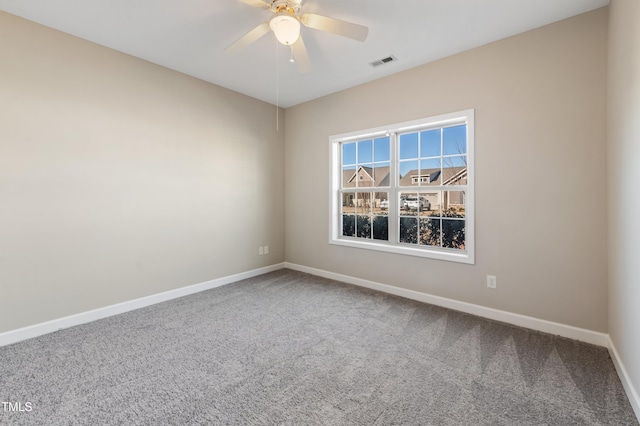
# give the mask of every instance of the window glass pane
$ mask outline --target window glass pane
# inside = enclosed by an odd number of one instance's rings
[[[342,235],[351,237],[355,236],[355,216],[353,215],[342,215]]]
[[[374,183],[373,174],[374,174],[373,169],[373,164],[364,164],[358,167],[357,178],[357,187],[372,187]]]
[[[437,129],[435,130],[425,131],[421,132],[420,137],[420,155],[422,158],[427,157],[441,156],[441,129]]]
[[[388,213],[389,200],[388,197],[388,192],[374,192],[373,207],[373,214],[378,215],[387,215]]]
[[[402,243],[417,244],[418,238],[418,219],[410,217],[401,217],[399,223],[400,223],[399,230],[400,228],[399,237],[399,241]]]
[[[357,194],[351,193],[346,193],[342,195],[342,213],[345,214],[355,214],[355,207],[357,200],[356,198]]]
[[[418,211],[422,209],[423,205],[422,200],[420,200],[417,193],[401,193],[400,196],[399,210],[399,214],[407,216],[414,216],[418,214]]]
[[[365,214],[371,214],[372,209],[371,200],[371,193],[357,193],[356,213],[360,215]]]
[[[400,135],[399,148],[400,160],[418,158],[418,133],[412,133]]]
[[[373,225],[373,238],[375,239],[388,241],[388,216],[374,216]]]
[[[345,193],[343,194],[342,195],[342,213],[345,214],[355,214],[356,194],[352,193]]]
[[[439,218],[431,218],[427,219],[420,219],[420,237],[419,244],[437,247],[440,247],[440,224],[441,222]]]
[[[418,214],[423,217],[428,216],[440,216],[440,191],[435,191],[433,192],[424,192],[420,193],[420,197],[422,202],[423,208]]]
[[[399,196],[397,208],[398,212],[399,215],[405,214],[405,206],[406,194],[402,193],[400,193]]]
[[[390,138],[388,137],[378,138],[374,140],[374,157],[373,161],[377,162],[386,161],[390,161]]]
[[[460,156],[455,156],[443,157],[442,161],[443,165],[444,168],[457,167],[466,167],[467,163],[467,159],[466,155],[462,155]]]
[[[342,165],[351,165],[356,164],[356,143],[355,142],[351,143],[342,143]]]
[[[463,218],[466,216],[465,199],[465,191],[444,191],[443,194],[443,201],[444,199],[443,208],[443,216],[457,218]]]
[[[371,238],[371,225],[370,216],[366,216],[358,215],[357,218],[357,222],[356,229],[357,237],[364,238]]]
[[[355,175],[356,170],[355,166],[347,166],[342,168],[342,188],[356,187],[357,180],[356,179],[354,175]]]
[[[466,125],[451,127],[443,129],[443,155],[450,155],[465,154],[467,153],[466,138]]]
[[[372,140],[368,140],[364,141],[357,142],[358,147],[357,160],[358,164],[369,163],[373,161],[373,145]]]
[[[390,163],[386,162],[374,164],[373,170],[374,186],[390,186]]]
[[[466,166],[467,160],[466,156],[457,156],[455,157],[447,157],[443,158],[443,174],[442,178],[443,180],[442,185],[467,185],[467,168]]]
[[[465,221],[460,219],[442,219],[442,246],[448,248],[461,249],[461,250],[465,249]]]
[[[418,176],[419,172],[419,163],[416,159],[411,161],[404,161],[400,162],[399,166],[400,176],[400,186],[408,186],[417,185],[417,183],[413,183],[413,177]]]
[[[420,185],[426,186],[433,185],[440,185],[441,181],[441,158],[434,158],[432,159],[420,160]]]

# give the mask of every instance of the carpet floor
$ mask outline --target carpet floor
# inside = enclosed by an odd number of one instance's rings
[[[189,425],[193,424],[252,425],[639,425],[606,349],[481,318],[289,270],[283,270],[0,348],[0,401],[29,403],[30,411],[0,410],[0,425]]]

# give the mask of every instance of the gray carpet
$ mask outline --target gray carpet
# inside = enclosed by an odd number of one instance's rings
[[[292,271],[284,270],[0,348],[0,401],[31,402],[31,412],[0,412],[0,423],[14,425],[217,424],[246,425],[638,425],[606,349],[492,321]]]

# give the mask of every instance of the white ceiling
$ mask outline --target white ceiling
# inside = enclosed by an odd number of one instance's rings
[[[609,0],[339,0],[303,0],[302,11],[316,13],[369,26],[369,35],[365,43],[303,27],[301,32],[313,66],[311,74],[299,75],[296,65],[289,62],[289,49],[277,43],[271,32],[239,53],[231,55],[222,52],[226,47],[248,31],[271,17],[271,12],[249,6],[236,0],[0,0],[1,10],[236,91],[273,104],[288,107],[541,26],[607,5]],[[399,60],[373,69],[369,63],[391,55]]]

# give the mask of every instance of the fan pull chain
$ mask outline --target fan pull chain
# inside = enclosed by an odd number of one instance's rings
[[[278,43],[277,39],[275,44],[276,48],[276,130],[278,133],[279,129],[279,54]]]
[[[292,63],[294,63],[293,49],[291,46],[290,51],[290,60],[288,60]]]

